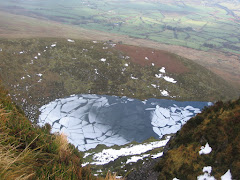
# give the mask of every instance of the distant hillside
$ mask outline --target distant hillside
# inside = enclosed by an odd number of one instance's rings
[[[9,91],[13,100],[24,109],[26,115],[32,119],[36,119],[39,107],[53,100],[74,94],[81,94],[85,93],[125,96],[141,99],[153,98],[165,98],[184,101],[188,100],[207,101],[226,100],[236,98],[238,95],[236,90],[225,81],[205,68],[185,58],[163,51],[152,49],[125,45],[120,47],[111,41],[105,42],[78,40],[49,38],[41,38],[37,39],[0,39],[0,74],[6,87]]]
[[[0,180],[17,179],[80,179],[84,180],[89,179],[95,179],[93,178],[89,169],[81,167],[82,160],[82,156],[76,148],[68,143],[66,138],[62,135],[51,135],[49,132],[51,127],[47,126],[40,128],[35,126],[27,119],[19,108],[12,103],[7,93],[0,84]]]
[[[196,179],[196,177],[203,174],[203,170],[204,166],[206,172],[210,165],[212,169],[211,175],[218,179],[229,170],[230,170],[233,179],[240,179],[240,102],[240,98],[238,100],[226,103],[218,102],[213,106],[209,108],[207,108],[200,114],[188,121],[183,127],[169,143],[168,146],[168,151],[158,163],[155,170],[159,171],[159,179],[170,179],[177,178],[182,180],[184,179],[188,180]],[[208,154],[200,154],[201,146],[205,146],[207,142],[210,147],[203,150],[209,150]]]

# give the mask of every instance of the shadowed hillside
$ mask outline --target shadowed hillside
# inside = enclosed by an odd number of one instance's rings
[[[210,166],[212,167],[211,175],[218,179],[230,169],[233,179],[239,179],[240,177],[240,126],[240,98],[238,100],[226,103],[218,102],[213,106],[209,108],[207,108],[200,114],[188,121],[176,135],[176,137],[169,142],[168,148],[169,150],[159,162],[156,167],[156,170],[160,172],[159,179],[172,179],[176,177],[180,179],[193,179],[202,174],[203,167]],[[212,149],[209,153],[200,155],[200,150],[201,146],[205,146],[207,142]]]

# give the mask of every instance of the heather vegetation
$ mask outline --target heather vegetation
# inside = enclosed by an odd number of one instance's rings
[[[182,179],[194,179],[199,175],[200,175],[204,166],[212,166],[212,175],[218,179],[226,172],[230,169],[233,177],[233,179],[239,179],[240,165],[240,133],[240,99],[225,103],[220,101],[211,107],[209,108],[205,108],[202,113],[189,120],[169,143],[169,150],[159,162],[156,167],[156,170],[160,172],[159,179],[171,179],[175,177]],[[208,154],[204,155],[199,155],[200,147],[205,145],[208,142],[213,151]]]

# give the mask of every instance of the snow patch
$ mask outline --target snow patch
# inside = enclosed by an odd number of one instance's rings
[[[212,167],[210,166],[205,167],[203,168],[203,172],[204,174],[197,177],[197,180],[215,180],[214,176],[212,176],[210,175],[212,170]]]
[[[127,160],[126,164],[133,163],[134,161],[134,163],[138,161],[138,160],[142,160],[146,157],[150,155],[148,154],[144,155],[138,156],[133,156],[129,159]]]
[[[169,95],[168,91],[164,90],[161,90],[162,97],[163,96],[169,96]]]
[[[131,79],[136,80],[139,78],[134,77],[131,73]]]
[[[36,74],[37,76],[42,77],[43,74],[39,73],[40,74]]]
[[[164,73],[166,73],[165,68],[166,67],[162,67],[159,71],[159,72]]]
[[[222,177],[221,175],[221,180],[232,180],[232,176],[230,170],[230,168]]]
[[[114,149],[105,149],[101,152],[97,153],[98,154],[93,155],[93,160],[96,160],[90,164],[101,165],[106,164],[116,159],[121,156],[125,156],[141,154],[150,150],[157,148],[162,147],[166,145],[170,138],[170,136],[167,136],[166,140],[151,142],[152,143],[147,143],[131,146],[126,147],[118,150]],[[131,160],[136,160],[136,159],[140,160],[139,159],[135,157]]]
[[[155,74],[156,79],[157,78],[161,78],[162,76],[162,74]]]
[[[157,88],[157,85],[153,84],[150,85],[153,86],[155,88]]]
[[[98,71],[98,69],[93,69],[95,70],[95,74],[99,74]]]
[[[107,60],[105,58],[101,58],[100,61],[105,62]]]
[[[200,156],[202,154],[207,154],[211,153],[212,149],[207,142],[206,145],[201,147],[201,150],[199,152]]]
[[[69,39],[67,39],[68,42],[72,42],[72,43],[76,41]]]
[[[173,78],[166,76],[162,77],[167,81],[172,83],[176,83],[178,82],[173,79]]]
[[[206,166],[208,167],[204,167],[203,170],[204,174],[206,171],[209,175],[212,171],[212,167],[210,166]]]
[[[151,155],[151,158],[155,159],[162,156],[163,154],[163,152],[160,152],[160,153],[153,155]]]

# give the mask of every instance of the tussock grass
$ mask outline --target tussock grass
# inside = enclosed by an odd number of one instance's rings
[[[7,134],[1,133],[0,136],[0,179],[4,180],[7,179],[17,179],[22,180],[29,179],[33,177],[35,173],[34,172],[32,164],[34,161],[34,155],[32,151],[27,148],[22,151],[18,154],[16,153],[18,152],[17,147],[14,146],[9,144],[5,145],[2,145],[8,142],[8,138]]]
[[[68,143],[65,135],[61,134],[50,134],[50,129],[49,124],[42,128],[35,126],[28,120],[20,109],[16,105],[12,103],[7,93],[1,86],[1,81],[0,84],[0,180],[17,179],[21,180],[24,179],[77,179],[83,180],[92,179],[97,179],[92,176],[89,168],[81,168],[82,158],[81,153],[72,145]]]

